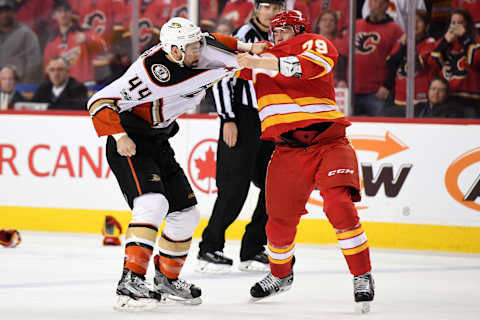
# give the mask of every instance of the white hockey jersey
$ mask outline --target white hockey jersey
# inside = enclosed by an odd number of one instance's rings
[[[129,68],[122,76],[92,96],[87,105],[95,128],[99,136],[110,135],[125,132],[125,128],[121,123],[120,115],[125,112],[130,112],[149,123],[151,129],[168,127],[177,118],[188,110],[197,106],[205,94],[206,89],[226,76],[231,76],[238,68],[235,52],[237,43],[234,37],[217,36],[217,41],[208,38],[202,48],[202,54],[197,68],[183,67],[169,60],[160,45],[155,46],[143,53]]]

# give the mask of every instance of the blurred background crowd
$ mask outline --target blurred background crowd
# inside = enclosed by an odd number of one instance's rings
[[[138,25],[139,53],[158,43],[160,27],[170,18],[176,16],[188,17],[187,0],[139,0],[138,21],[132,21],[132,0],[0,0],[0,110],[13,109],[37,109],[84,110],[88,97],[121,75],[132,62],[132,24]],[[417,0],[415,28],[416,47],[414,117],[455,118],[480,118],[480,0]],[[352,115],[398,117],[406,117],[407,0],[358,0],[356,16],[354,74],[354,102]],[[340,56],[335,71],[335,85],[339,90],[347,88],[349,21],[349,0],[286,0],[286,6],[300,11],[311,21],[313,31],[326,37],[337,47]],[[255,0],[199,0],[200,27],[206,31],[230,34],[251,19],[255,4]],[[197,112],[215,112],[215,107],[208,98]]]

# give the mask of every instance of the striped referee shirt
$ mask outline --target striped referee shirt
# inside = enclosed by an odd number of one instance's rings
[[[240,105],[247,107],[258,109],[258,107],[253,82],[234,78],[225,78],[212,87],[213,94],[218,115],[222,118],[223,121],[235,121],[236,116],[232,107],[233,104]],[[251,19],[250,22],[239,28],[233,35],[235,37],[240,41],[248,43],[252,43],[260,41],[264,41],[268,40],[268,33],[260,30],[254,22]]]

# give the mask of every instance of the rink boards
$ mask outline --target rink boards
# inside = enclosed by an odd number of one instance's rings
[[[362,184],[362,201],[356,204],[371,245],[379,247],[480,252],[480,138],[480,121],[438,121],[429,123],[414,121],[388,122],[384,119],[355,119],[347,131],[349,138],[357,153]],[[131,215],[104,157],[105,138],[98,138],[86,113],[8,113],[0,113],[0,228],[99,233],[105,215],[115,215],[125,227]],[[216,195],[215,177],[216,143],[218,136],[218,120],[211,116],[192,116],[179,120],[180,132],[172,141],[177,160],[185,170],[198,199],[202,220],[194,236],[199,237],[208,220]],[[307,206],[309,213],[302,219],[296,241],[306,243],[335,243],[335,236],[323,213],[322,200],[318,192],[314,190]],[[239,239],[250,214],[255,207],[257,190],[253,186],[239,219],[227,230],[227,239]],[[348,174],[338,168],[332,174]]]

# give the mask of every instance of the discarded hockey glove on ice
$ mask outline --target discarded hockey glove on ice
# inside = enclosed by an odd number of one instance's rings
[[[0,244],[5,247],[8,248],[13,248],[17,246],[21,243],[21,237],[18,231],[14,229],[0,229]]]
[[[120,223],[112,216],[106,216],[105,219],[105,223],[103,228],[102,229],[102,233],[104,236],[103,241],[103,245],[120,246],[121,242],[119,237],[122,232],[122,228]]]

